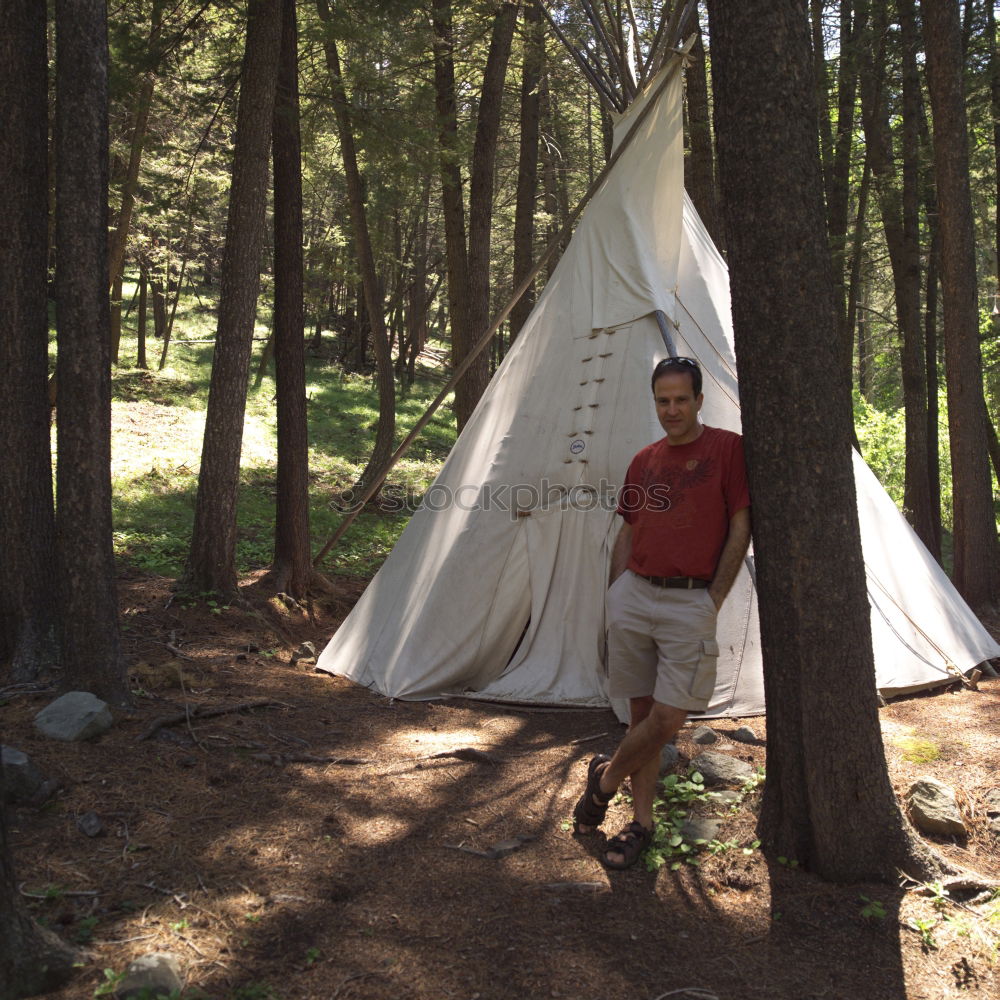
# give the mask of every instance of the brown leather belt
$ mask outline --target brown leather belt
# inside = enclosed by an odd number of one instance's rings
[[[636,575],[656,586],[667,588],[692,589],[701,589],[710,587],[710,581],[702,579],[690,577],[668,577],[648,576],[641,574]]]

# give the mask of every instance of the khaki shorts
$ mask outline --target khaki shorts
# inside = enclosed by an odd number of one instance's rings
[[[614,698],[634,698],[652,696],[657,702],[691,712],[705,711],[714,689],[719,648],[716,639],[717,609],[706,589],[675,589],[659,587],[627,570],[612,585],[606,595],[609,695]]]

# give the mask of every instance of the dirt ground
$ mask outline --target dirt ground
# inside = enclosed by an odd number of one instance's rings
[[[498,1000],[557,997],[579,1000],[763,1000],[989,998],[998,996],[1000,898],[967,902],[906,887],[828,885],[789,864],[769,864],[752,844],[758,795],[727,815],[719,839],[738,845],[704,857],[700,867],[607,873],[598,862],[599,839],[573,837],[566,827],[592,753],[613,750],[623,731],[610,712],[528,710],[465,702],[400,704],[290,660],[304,639],[321,646],[364,586],[361,581],[341,581],[337,600],[314,619],[274,601],[258,610],[183,605],[163,579],[137,576],[122,581],[124,637],[134,664],[135,712],[117,714],[115,728],[91,744],[58,744],[38,738],[30,722],[52,694],[8,691],[1,713],[4,742],[28,753],[63,788],[45,808],[10,812],[18,876],[33,913],[84,949],[82,968],[57,1000],[89,998],[138,955],[165,950],[181,958],[189,995],[230,1000]],[[955,786],[972,835],[933,844],[955,864],[990,879],[1000,878],[1000,840],[989,833],[983,795],[1000,784],[999,681],[983,680],[978,691],[957,688],[899,701],[881,710],[888,757],[897,792],[918,774],[932,774]],[[764,765],[764,719],[714,721],[723,741],[712,748]],[[497,858],[469,852],[519,838],[520,848]],[[733,743],[726,736],[744,722],[760,736],[756,745]],[[93,839],[78,830],[77,819],[92,810],[104,829]],[[690,723],[677,740],[683,762],[696,754]],[[266,703],[201,719],[189,717],[196,706],[224,709]],[[487,752],[493,762],[440,755],[468,748]],[[612,806],[611,828],[625,821],[625,805]]]

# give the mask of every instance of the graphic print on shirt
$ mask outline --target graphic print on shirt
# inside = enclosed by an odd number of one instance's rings
[[[641,484],[646,496],[646,510],[659,511],[673,510],[672,521],[675,528],[682,528],[690,525],[698,511],[698,504],[690,501],[690,491],[711,479],[714,467],[714,458],[710,456],[700,459],[691,459],[683,464],[663,465],[656,469],[648,468],[644,471]]]

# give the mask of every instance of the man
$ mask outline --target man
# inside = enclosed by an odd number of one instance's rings
[[[662,747],[673,739],[689,713],[705,710],[714,688],[718,647],[715,636],[717,613],[738,572],[750,541],[750,511],[742,442],[739,434],[703,425],[697,418],[703,402],[701,369],[693,359],[672,356],[656,365],[651,378],[656,413],[667,436],[641,450],[631,462],[617,508],[624,520],[613,549],[607,599],[609,695],[629,699],[631,726],[612,759],[598,754],[589,764],[587,786],[574,811],[575,832],[583,834],[597,830],[621,782],[629,776],[634,806],[633,822],[607,844],[602,863],[613,870],[633,866],[652,839],[654,800]]]

